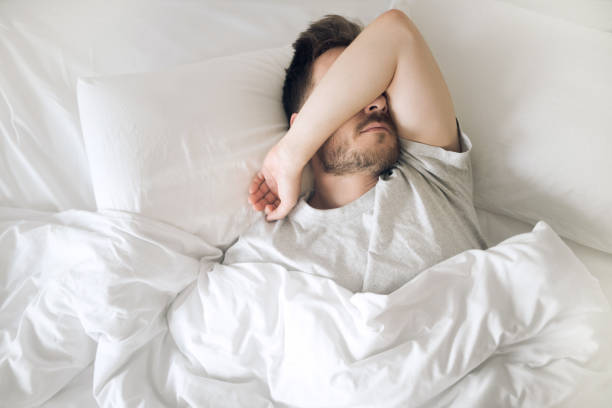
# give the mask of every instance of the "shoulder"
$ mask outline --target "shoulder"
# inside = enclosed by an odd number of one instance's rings
[[[400,151],[399,166],[411,166],[420,169],[428,169],[432,167],[437,167],[460,170],[468,170],[470,167],[470,160],[472,149],[472,144],[470,138],[462,131],[457,119],[457,138],[459,147],[458,151],[449,150],[442,147],[430,145],[403,138],[400,138]]]
[[[409,195],[418,190],[431,189],[440,191],[447,195],[459,195],[464,198],[472,197],[473,183],[472,179],[471,158],[472,144],[468,136],[459,130],[460,151],[456,152],[439,147],[404,139],[400,139],[400,157],[390,175],[381,175],[381,180],[385,181],[394,190],[406,189]]]

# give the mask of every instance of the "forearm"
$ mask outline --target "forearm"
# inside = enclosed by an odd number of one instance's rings
[[[397,65],[401,47],[410,46],[411,22],[402,14],[395,11],[384,13],[368,26],[363,31],[337,59],[312,92],[301,109],[285,137],[280,142],[283,151],[301,166],[305,165],[330,135],[347,120],[384,92],[392,82]]]

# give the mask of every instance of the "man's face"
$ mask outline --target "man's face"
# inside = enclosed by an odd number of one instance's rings
[[[395,164],[399,156],[399,145],[396,127],[390,116],[386,95],[382,94],[339,127],[326,141],[316,153],[323,166],[324,172],[340,175],[364,172],[374,175],[378,175]],[[329,50],[315,60],[312,73],[312,90],[317,85],[324,75],[344,49],[343,46]]]

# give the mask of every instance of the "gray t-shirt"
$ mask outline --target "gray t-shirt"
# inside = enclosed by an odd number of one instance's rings
[[[441,148],[400,139],[401,151],[398,163],[386,174],[380,176],[376,185],[361,197],[340,208],[325,210],[315,209],[307,203],[312,191],[302,195],[296,206],[285,219],[268,224],[263,217],[255,223],[226,251],[223,264],[231,264],[241,262],[273,262],[290,269],[327,277],[353,292],[390,293],[430,266],[468,249],[485,248],[486,244],[480,231],[473,203],[470,159],[471,141],[458,127],[462,153],[447,151]]]

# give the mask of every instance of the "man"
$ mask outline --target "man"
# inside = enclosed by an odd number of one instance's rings
[[[225,255],[224,263],[247,262],[275,262],[287,268],[328,277],[350,290],[390,293],[428,267],[467,249],[485,247],[473,206],[471,170],[469,160],[470,140],[460,131],[449,92],[433,56],[416,27],[406,15],[395,9],[381,15],[361,32],[358,26],[339,16],[329,16],[311,25],[294,44],[295,53],[283,88],[283,102],[290,126],[286,136],[271,149],[249,190],[249,201],[257,211],[265,211],[267,220],[254,224]],[[309,161],[314,171],[314,189],[299,198],[301,171]]]

